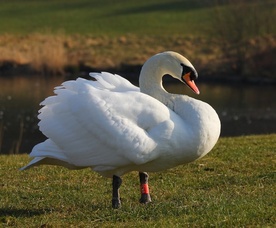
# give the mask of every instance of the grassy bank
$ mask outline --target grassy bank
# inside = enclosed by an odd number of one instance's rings
[[[192,33],[198,35],[205,34],[210,25],[210,14],[212,10],[209,3],[197,0],[172,1],[170,0],[141,0],[138,2],[134,0],[122,1],[105,0],[101,1],[93,0],[79,0],[39,1],[25,0],[24,4],[19,0],[12,0],[8,1],[1,1],[0,14],[0,18],[3,23],[0,23],[0,31],[13,34],[27,34],[36,32],[43,33],[50,29],[54,32],[62,30],[67,34],[79,34],[83,35],[92,34],[96,36],[106,35],[111,36],[120,36],[127,33],[164,35]]]
[[[0,2],[0,74],[4,76],[11,74],[62,74],[66,73],[75,74],[93,69],[104,70],[118,70],[132,69],[137,65],[142,65],[147,58],[156,53],[167,50],[173,50],[181,53],[189,58],[200,72],[210,76],[233,75],[243,75],[245,79],[253,76],[271,78],[275,76],[274,60],[276,55],[275,2],[270,0],[260,1],[256,0],[248,2],[242,1],[230,1],[220,5],[217,1],[193,1],[189,0],[181,1],[158,0],[126,1],[90,1],[86,0],[78,1],[71,0],[51,1],[26,1],[12,0]]]
[[[151,56],[159,52],[169,50],[173,50],[187,56],[196,65],[204,66],[215,60],[219,50],[214,45],[207,47],[208,40],[203,38],[176,36],[163,36],[159,37],[156,35],[149,36],[145,35],[137,35],[129,34],[116,37],[84,35],[47,34],[35,33],[22,36],[6,35],[0,36],[0,52],[3,54],[0,60],[3,64],[2,73],[19,70],[24,74],[24,70],[27,72],[50,74],[61,74],[67,71],[78,72],[84,69],[98,69],[102,70],[113,69],[122,69],[126,67],[141,65]]]
[[[232,54],[231,58],[227,58],[221,48],[218,40],[191,36],[180,36],[174,35],[170,36],[144,35],[140,35],[128,34],[116,37],[85,35],[48,34],[34,33],[34,34],[15,36],[10,34],[0,35],[0,76],[37,74],[40,75],[60,75],[67,74],[76,76],[81,72],[97,71],[128,72],[135,71],[138,75],[141,65],[151,56],[162,51],[172,50],[180,53],[187,57],[204,77],[216,78],[222,80],[236,76],[242,76],[247,81],[258,79],[275,80],[276,70],[274,64],[274,60],[276,56],[276,36],[270,35],[247,39],[246,46],[248,51],[241,56],[236,56]],[[243,70],[238,69],[242,62]]]
[[[276,224],[275,209],[275,147],[275,134],[232,138],[222,138],[211,153],[199,161],[161,173],[152,173],[150,177],[150,186],[153,201],[151,205],[143,206],[138,203],[139,193],[138,178],[136,173],[131,173],[124,176],[121,190],[123,205],[121,209],[113,211],[110,207],[111,185],[110,180],[103,178],[87,169],[76,171],[69,171],[62,168],[45,166],[23,172],[17,170],[30,160],[26,155],[0,156],[1,165],[0,172],[2,182],[0,186],[0,222],[3,226],[28,227],[70,227],[149,227],[153,226],[166,227],[251,227],[272,227]]]

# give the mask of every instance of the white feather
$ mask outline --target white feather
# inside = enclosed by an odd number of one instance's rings
[[[42,107],[39,112],[39,128],[49,139],[35,146],[30,155],[36,158],[23,169],[42,164],[57,164],[72,168],[79,168],[90,167],[104,176],[121,175],[132,170],[143,171],[159,171],[192,161],[204,155],[210,151],[218,139],[220,131],[220,123],[216,113],[208,104],[186,96],[169,94],[157,89],[158,83],[154,83],[155,72],[148,72],[149,83],[153,83],[150,93],[153,97],[141,92],[139,88],[120,76],[104,72],[102,73],[89,73],[97,81],[80,79],[65,82],[60,86],[55,88],[55,96],[48,97],[41,103]],[[171,58],[167,54],[158,58]],[[174,73],[178,74],[182,70],[176,69]],[[154,98],[154,92],[160,101]],[[172,63],[177,66],[176,62]]]

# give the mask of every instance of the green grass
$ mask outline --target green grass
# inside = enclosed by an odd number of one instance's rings
[[[173,33],[175,35],[201,35],[206,32],[206,28],[210,28],[211,24],[210,20],[213,10],[206,2],[187,0],[182,1],[160,0],[141,0],[138,2],[134,0],[126,0],[120,1],[106,0],[102,1],[94,0],[83,0],[79,1],[73,0],[46,1],[18,0],[0,1],[0,31],[7,33],[15,33],[24,34],[36,32],[46,32],[49,30],[53,32],[61,30],[69,34],[73,34],[77,33],[82,34],[105,35],[121,35],[126,33],[130,33],[140,35],[169,35]]]
[[[139,35],[153,35],[162,36],[167,35],[200,36],[211,36],[210,31],[214,25],[213,20],[218,20],[214,16],[215,12],[213,7],[218,6],[218,1],[182,0],[142,0],[138,1],[134,0],[122,0],[118,1],[110,0],[105,0],[101,1],[95,0],[61,0],[57,1],[51,0],[47,1],[39,0],[11,0],[7,1],[0,1],[0,29],[1,33],[5,33],[26,34],[36,32],[53,32],[62,31],[68,34],[82,34],[105,35],[116,36],[128,33]],[[265,18],[264,24],[275,22],[268,19],[273,18],[275,2],[271,0],[254,0],[250,4],[256,4],[253,9],[258,9],[258,15],[264,14]],[[230,8],[227,3],[221,8],[227,11],[221,11],[228,17],[232,16],[227,14]],[[231,5],[237,6],[238,0]]]
[[[0,188],[0,222],[1,226],[27,227],[38,227],[44,225],[44,227],[156,227],[274,227],[276,223],[275,213],[276,209],[275,200],[275,154],[276,148],[275,135],[268,135],[226,138],[221,138],[212,152],[202,159],[185,166],[181,166],[165,172],[150,174],[150,187],[153,203],[147,206],[138,204],[139,194],[138,173],[131,173],[123,176],[123,184],[121,188],[121,192],[123,207],[118,210],[111,209],[111,185],[110,180],[101,177],[88,169],[76,171],[70,171],[66,169],[57,167],[43,166],[23,172],[18,171],[18,168],[26,164],[30,159],[25,155],[0,156],[1,165],[0,170],[1,181]]]

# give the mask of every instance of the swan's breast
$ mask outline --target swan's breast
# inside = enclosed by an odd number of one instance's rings
[[[174,112],[179,115],[185,124],[184,128],[187,139],[182,139],[189,142],[194,151],[194,155],[199,158],[207,154],[214,146],[219,138],[221,126],[219,118],[215,110],[208,104],[202,101],[191,98],[187,96],[178,96],[174,101]]]

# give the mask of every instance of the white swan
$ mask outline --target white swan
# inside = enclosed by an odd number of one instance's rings
[[[162,86],[162,78],[166,73],[178,79],[190,87],[195,93],[200,94],[194,82],[197,77],[197,73],[193,66],[186,58],[175,52],[165,52],[152,56],[143,66],[139,78],[140,89],[122,77],[108,73],[89,73],[95,80],[87,80],[80,78],[76,80],[64,82],[60,87],[55,88],[55,96],[48,97],[41,103],[42,107],[38,116],[40,120],[39,125],[40,129],[49,139],[35,146],[30,155],[35,158],[26,166],[22,170],[38,165],[45,164],[60,165],[72,169],[90,167],[95,171],[106,177],[113,177],[113,197],[112,204],[114,208],[120,207],[119,189],[121,182],[120,176],[131,171],[138,171],[140,176],[141,192],[141,203],[151,202],[148,187],[148,176],[146,172],[154,172],[167,169],[193,161],[207,154],[213,147],[217,141],[220,133],[220,121],[214,109],[208,104],[185,95],[168,94]]]

